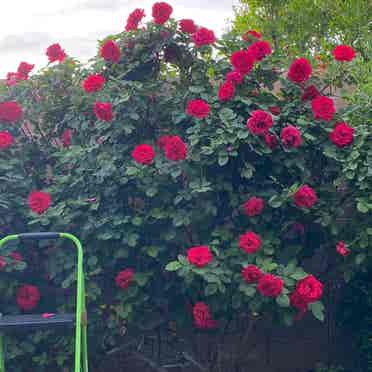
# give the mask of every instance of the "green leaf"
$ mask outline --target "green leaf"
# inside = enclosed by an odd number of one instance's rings
[[[216,293],[218,289],[218,285],[214,283],[211,283],[207,285],[205,289],[205,295],[208,296],[212,295]]]
[[[300,280],[306,277],[307,275],[307,274],[302,268],[298,268],[294,273],[290,275],[290,277],[296,280]]]
[[[358,202],[357,204],[357,208],[359,212],[364,213],[368,213],[369,209],[368,205],[367,204],[362,202]]]
[[[243,293],[249,297],[255,296],[254,295],[256,292],[256,288],[252,286],[246,285],[242,285],[244,286],[240,286],[242,287],[240,288]]]
[[[311,311],[315,318],[321,321],[324,321],[325,316],[324,315],[324,305],[319,301],[312,303],[308,306],[310,311]]]
[[[223,155],[219,157],[218,160],[218,164],[221,166],[223,166],[227,164],[229,160],[229,157],[227,155]]]
[[[276,301],[279,306],[282,307],[289,307],[290,303],[290,301],[289,297],[285,294],[281,294],[280,296],[276,297]]]
[[[269,199],[268,204],[273,208],[278,208],[282,206],[283,202],[282,197],[278,195],[274,195]]]
[[[168,263],[165,268],[166,271],[176,271],[182,267],[181,263],[177,261],[173,261],[169,263]]]

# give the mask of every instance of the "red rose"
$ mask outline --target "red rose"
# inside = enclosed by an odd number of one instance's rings
[[[349,145],[353,142],[354,130],[353,128],[349,126],[346,122],[338,122],[333,129],[333,130],[329,135],[330,140],[338,147],[341,148]]]
[[[319,281],[312,275],[308,275],[297,283],[295,291],[300,295],[303,301],[308,304],[311,303],[318,301],[322,296],[323,290],[323,284]]]
[[[113,118],[112,107],[111,103],[105,102],[96,102],[93,109],[97,119],[108,122],[112,121]]]
[[[242,83],[244,79],[244,75],[242,74],[238,71],[230,71],[226,76],[226,81],[230,81],[233,83],[237,84],[241,84]]]
[[[265,144],[272,150],[274,150],[278,145],[278,141],[275,135],[271,134],[265,134],[264,137]]]
[[[125,31],[130,31],[135,30],[137,29],[139,24],[144,17],[145,17],[145,13],[144,9],[142,9],[136,8],[128,17],[126,27],[125,26]]]
[[[13,252],[11,252],[9,256],[15,261],[23,261],[23,257],[22,256],[19,252],[15,251]]]
[[[189,248],[187,257],[189,262],[190,263],[199,268],[201,268],[207,265],[213,258],[213,256],[208,246],[194,246],[196,247]]]
[[[272,51],[269,43],[265,41],[257,41],[250,45],[247,50],[253,57],[255,61],[260,61],[266,57],[268,55],[272,54]]]
[[[313,114],[315,119],[322,119],[325,121],[331,121],[336,111],[335,108],[334,103],[332,99],[325,96],[319,96],[314,99],[311,102]]]
[[[17,304],[21,310],[29,311],[33,309],[37,306],[40,299],[41,298],[40,293],[37,287],[32,285],[25,284],[18,289],[16,297]]]
[[[163,2],[158,2],[153,5],[152,10],[152,15],[154,19],[154,23],[159,25],[163,25],[170,17],[173,11],[173,10],[172,6],[167,3]]]
[[[156,155],[154,150],[152,146],[150,145],[145,144],[141,144],[136,146],[132,153],[132,157],[134,161],[140,164],[147,165],[152,164]]]
[[[296,205],[297,206],[301,208],[306,208],[310,209],[317,201],[318,200],[317,196],[315,192],[311,187],[307,185],[302,185],[296,192],[293,197]]]
[[[1,131],[0,134],[0,150],[5,149],[6,149],[12,145],[13,143],[13,136],[7,131]]]
[[[308,304],[300,294],[296,291],[295,291],[291,293],[290,298],[290,305],[295,308],[299,310],[299,314],[297,315],[295,319],[301,319],[306,312],[308,308]]]
[[[192,36],[192,38],[194,42],[196,47],[199,48],[205,45],[207,45],[214,44],[216,41],[216,37],[213,30],[210,30],[204,27],[200,27]]]
[[[262,296],[269,297],[278,297],[282,292],[284,284],[284,282],[282,279],[271,274],[265,274],[260,278],[257,286],[257,290]]]
[[[105,59],[103,60],[109,61],[114,63],[118,63],[120,61],[121,53],[120,49],[116,43],[112,40],[108,40],[101,46],[100,53],[101,57]]]
[[[232,82],[228,81],[227,81],[221,85],[219,89],[218,95],[218,99],[223,102],[231,100],[234,97],[235,93],[235,88]]]
[[[39,214],[43,214],[51,205],[52,201],[51,196],[49,193],[35,190],[30,193],[28,197],[28,204],[31,210],[36,213]]]
[[[284,146],[284,147],[289,148],[296,148],[300,146],[302,142],[301,132],[294,126],[290,125],[285,126],[281,131],[281,139]]]
[[[98,74],[93,74],[88,76],[83,82],[82,84],[83,88],[86,93],[91,93],[96,92],[101,90],[105,82],[105,78],[100,74],[96,73]]]
[[[247,120],[247,126],[246,124],[247,129],[249,129],[252,134],[257,135],[262,135],[267,134],[269,130],[273,125],[273,120],[271,115],[261,110],[257,110],[251,113],[251,117]]]
[[[72,135],[72,130],[70,129],[65,129],[63,133],[62,134],[61,139],[63,146],[63,147],[67,148],[70,147],[71,143]]]
[[[280,109],[278,106],[270,106],[269,109],[272,114],[276,116],[280,115],[281,110]]]
[[[250,231],[240,236],[240,238],[239,245],[242,250],[249,254],[253,254],[257,252],[260,248],[262,243],[260,237],[255,233],[251,231]]]
[[[163,148],[165,157],[170,160],[176,161],[180,161],[186,159],[187,155],[187,146],[182,140],[179,136],[170,136],[166,141]]]
[[[65,52],[58,43],[54,43],[47,48],[46,53],[46,54],[48,57],[49,62],[52,63],[56,61],[63,62],[66,57],[66,53]]]
[[[242,272],[242,276],[245,282],[249,284],[256,283],[259,281],[259,280],[264,274],[258,267],[252,264],[249,265],[243,268]]]
[[[333,53],[335,60],[345,62],[349,62],[353,60],[356,54],[354,50],[351,46],[345,45],[339,45],[338,47],[337,45],[333,51]]]
[[[26,62],[21,62],[18,67],[17,72],[21,78],[25,80],[28,79],[28,76],[30,72],[31,72],[35,65],[34,64],[30,64]]]
[[[311,75],[312,71],[312,67],[310,63],[307,59],[303,58],[298,58],[300,59],[295,60],[291,65],[288,72],[288,79],[296,83],[301,83],[309,79]]]
[[[3,121],[3,122],[12,123],[17,121],[21,117],[23,113],[22,108],[17,102],[13,101],[8,101],[0,103],[0,122]]]
[[[208,103],[201,99],[196,99],[189,101],[189,102],[187,106],[186,111],[187,114],[196,118],[201,119],[205,118],[209,115],[210,111],[210,107],[209,107]]]
[[[7,263],[2,255],[1,257],[0,255],[0,270],[2,270],[6,267]]]
[[[22,76],[17,72],[8,72],[6,78],[6,85],[9,86],[13,86],[20,80],[22,80]]]
[[[194,320],[194,324],[197,328],[204,329],[209,329],[216,328],[217,324],[217,323],[213,318],[210,312],[209,306],[203,302],[196,302],[192,310]]]
[[[248,51],[244,50],[240,50],[233,53],[230,58],[230,61],[235,70],[239,72],[244,75],[248,73],[252,70],[254,63],[254,57]]]
[[[164,150],[164,148],[166,144],[173,136],[169,135],[163,135],[159,137],[157,141],[157,146],[163,150]]]
[[[244,203],[244,211],[247,216],[252,217],[261,214],[262,211],[264,207],[264,201],[262,198],[252,197],[249,200]]]
[[[196,32],[197,31],[197,27],[193,20],[191,19],[183,19],[179,21],[180,30],[185,33],[190,34],[192,34]]]
[[[312,100],[320,95],[320,93],[316,87],[315,85],[309,85],[305,90],[302,96],[302,101]]]
[[[250,30],[246,32],[242,35],[242,38],[243,40],[248,42],[249,41],[253,38],[257,39],[261,39],[262,38],[262,34],[255,30]]]
[[[336,250],[338,254],[345,257],[349,255],[350,253],[350,249],[347,248],[345,242],[340,240],[336,246]]]
[[[130,268],[128,268],[118,273],[115,280],[117,286],[122,289],[127,289],[129,286],[133,281],[134,274],[134,270]]]

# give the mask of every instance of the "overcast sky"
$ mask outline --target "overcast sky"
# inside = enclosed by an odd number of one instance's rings
[[[146,20],[151,20],[151,6],[156,0],[149,1],[145,0],[1,0],[0,43],[0,78],[4,77],[8,71],[15,71],[20,61],[25,61],[36,64],[37,69],[43,66],[48,62],[44,52],[50,44],[57,42],[65,49],[66,53],[83,61],[94,55],[96,51],[96,40],[104,37],[109,34],[121,32],[124,28],[128,14],[135,8],[144,8],[147,16]],[[177,19],[186,18],[193,18],[197,24],[205,26],[214,30],[218,36],[226,29],[228,19],[232,19],[233,11],[233,6],[238,5],[238,0],[168,0],[174,10],[173,16]]]

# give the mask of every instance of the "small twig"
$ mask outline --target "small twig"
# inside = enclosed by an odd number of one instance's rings
[[[168,372],[166,369],[161,366],[159,366],[156,362],[149,358],[140,354],[141,353],[136,352],[132,352],[130,356],[129,354],[129,358],[132,357],[140,360],[146,363],[157,372]]]
[[[188,361],[198,368],[199,370],[204,372],[208,372],[208,368],[205,367],[198,362],[192,358],[192,356],[185,352],[182,352],[182,356]]]

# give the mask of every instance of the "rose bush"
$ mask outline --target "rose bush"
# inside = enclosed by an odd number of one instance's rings
[[[145,15],[140,8],[130,14],[124,31],[101,42],[98,54],[89,66],[83,66],[69,56],[58,43],[53,45],[46,52],[52,64],[30,78],[2,88],[0,102],[0,133],[4,132],[0,152],[0,234],[24,231],[52,230],[73,232],[83,240],[86,252],[87,297],[90,321],[91,347],[97,355],[152,327],[165,325],[172,320],[201,329],[223,332],[223,325],[243,312],[272,315],[277,320],[289,324],[309,309],[317,319],[323,320],[322,283],[303,269],[303,259],[318,249],[337,260],[336,244],[342,240],[348,245],[350,263],[354,258],[355,244],[337,223],[337,217],[344,212],[339,187],[352,178],[344,176],[345,166],[366,137],[346,119],[343,112],[336,112],[331,98],[325,96],[324,88],[334,81],[338,71],[335,67],[327,81],[321,80],[305,58],[285,62],[277,59],[269,44],[249,37],[216,39],[213,31],[198,26],[189,20],[176,21],[170,18],[173,9],[165,3],[157,3],[152,10],[153,19],[142,29],[137,28]],[[59,311],[71,309],[75,280],[73,251],[46,242],[42,251],[18,246],[26,261],[10,267],[10,250],[4,252],[0,285],[6,291],[1,300],[3,312],[17,312],[17,289],[26,282],[35,288],[32,304],[33,311]],[[38,357],[39,369],[65,365],[68,359],[57,343],[50,343],[47,360]],[[30,337],[27,344],[44,343],[44,338]],[[24,269],[23,278],[13,274],[14,268]],[[21,364],[14,364],[14,371],[22,370]],[[279,82],[280,90],[272,89]]]

